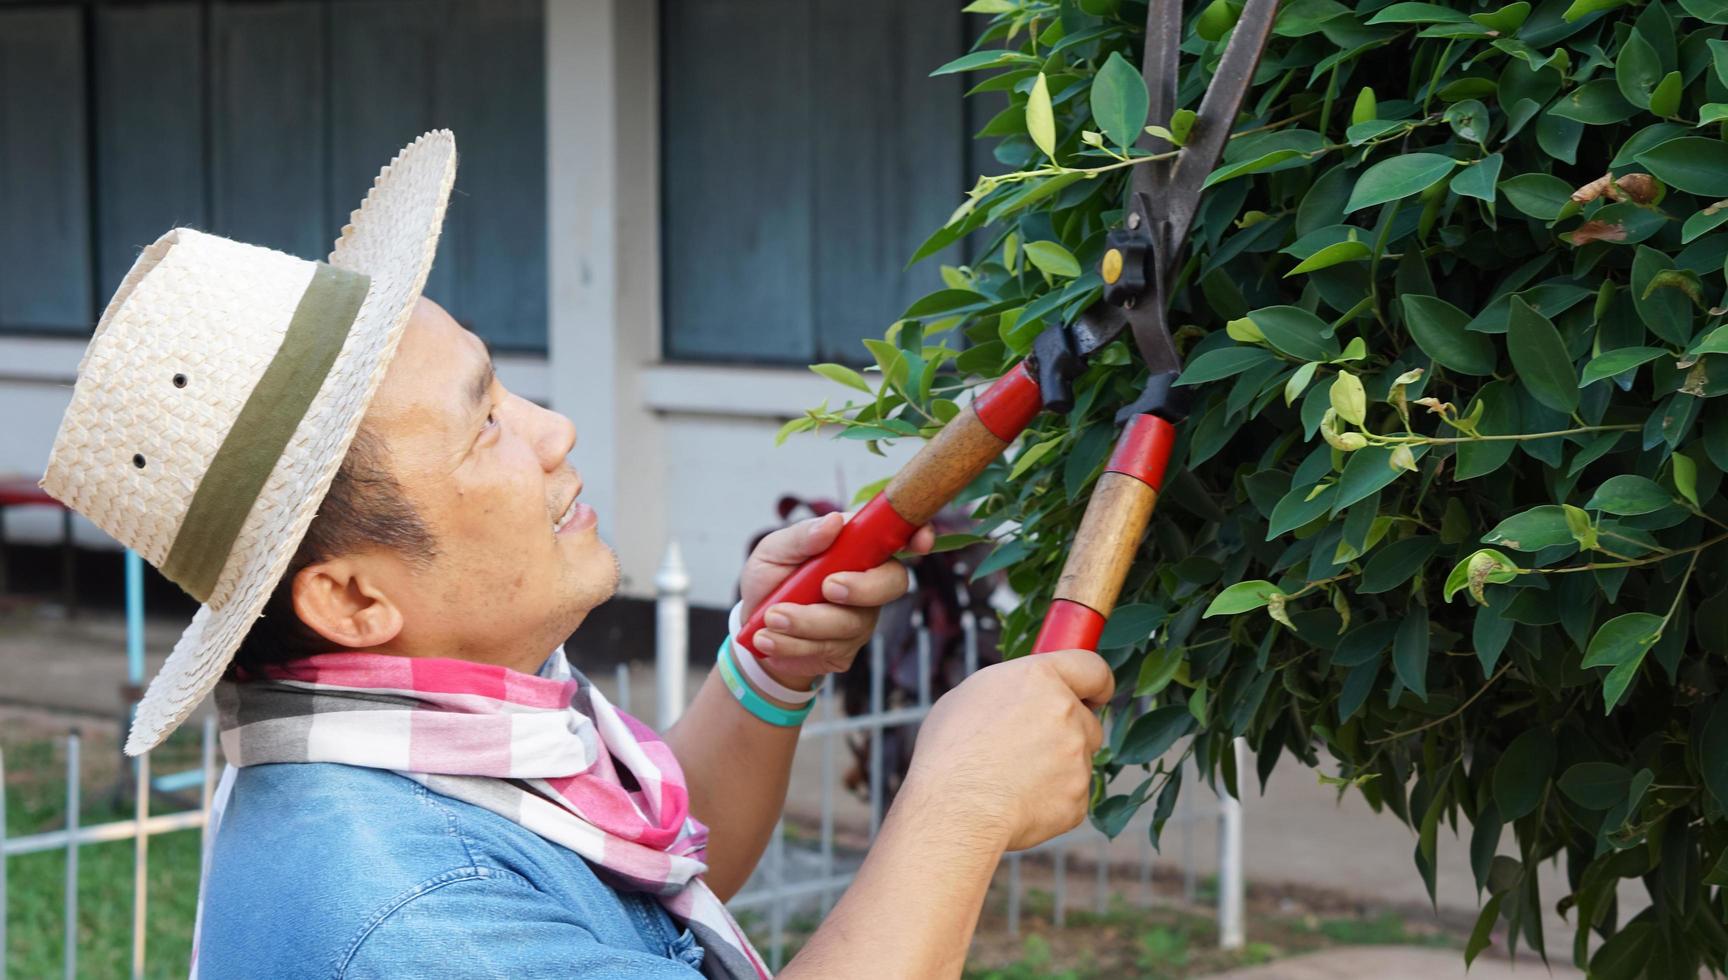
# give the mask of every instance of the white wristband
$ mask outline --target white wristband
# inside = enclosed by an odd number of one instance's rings
[[[778,682],[768,675],[757,656],[737,639],[741,626],[741,616],[742,602],[732,608],[729,618],[729,634],[732,639],[735,655],[732,659],[748,680],[761,693],[776,700],[793,705],[804,705],[815,699],[820,688],[820,683],[805,691],[794,690]]]

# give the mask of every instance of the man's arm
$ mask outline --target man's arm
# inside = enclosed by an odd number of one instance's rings
[[[716,671],[711,671],[688,709],[664,736],[685,772],[693,814],[710,828],[707,883],[725,901],[744,885],[764,851],[784,804],[799,729],[770,725],[746,711],[730,693]],[[764,668],[789,688],[804,690],[826,673],[845,669],[873,631],[878,608],[905,593],[907,573],[893,561],[871,571],[831,575],[825,584],[827,603],[777,608],[787,621],[758,635],[772,638],[776,648]],[[741,581],[745,615],[807,558],[827,550],[844,523],[837,515],[778,531],[764,539],[748,561]],[[934,534],[925,528],[913,542],[912,551],[928,550]],[[734,656],[751,656],[735,649]]]
[[[1063,651],[986,667],[939,701],[921,730],[911,772],[854,882],[795,959],[780,974],[781,980],[899,977],[959,977],[990,881],[1003,851],[1031,847],[1076,826],[1084,818],[1091,781],[1091,757],[1102,741],[1102,728],[1089,707],[1109,700],[1114,683],[1106,662],[1089,651]]]

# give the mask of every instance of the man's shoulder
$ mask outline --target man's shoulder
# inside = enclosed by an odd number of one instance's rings
[[[213,977],[246,962],[270,972],[290,969],[291,975],[334,975],[368,929],[420,895],[458,880],[504,888],[530,888],[510,851],[520,845],[497,815],[446,798],[395,772],[320,762],[245,767],[237,773],[216,835],[204,900],[204,920],[199,941],[200,972]]]
[[[500,816],[432,791],[412,779],[388,771],[324,763],[255,765],[238,771],[218,832],[205,897],[205,920],[200,942],[201,963],[239,962],[232,957],[275,959],[273,949],[309,976],[334,971],[369,928],[427,892],[461,881],[471,887],[560,892],[605,889],[583,861]]]

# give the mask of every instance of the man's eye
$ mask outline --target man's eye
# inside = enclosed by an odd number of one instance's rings
[[[495,413],[489,412],[486,419],[486,426],[490,427],[496,424]]]

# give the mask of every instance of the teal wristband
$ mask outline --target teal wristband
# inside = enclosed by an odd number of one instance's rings
[[[814,707],[814,700],[797,710],[783,708],[769,702],[746,683],[733,660],[732,644],[729,637],[722,643],[717,656],[717,665],[724,683],[744,709],[764,722],[778,727],[795,728],[801,725]]]

